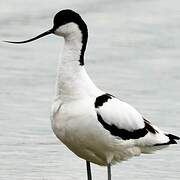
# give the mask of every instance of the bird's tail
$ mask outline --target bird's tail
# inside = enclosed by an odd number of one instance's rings
[[[169,137],[169,141],[168,144],[177,144],[177,142],[175,141],[180,140],[180,137],[176,136],[172,134],[164,134]]]
[[[169,140],[167,142],[163,143],[157,143],[152,146],[149,146],[141,148],[142,153],[143,153],[147,154],[152,153],[157,150],[159,150],[165,148],[170,145],[173,144],[177,144],[177,140],[180,140],[180,137],[176,136],[172,134],[164,134]]]
[[[172,134],[165,134],[169,139],[169,141],[165,143],[155,144],[155,146],[160,146],[173,144],[177,144],[177,140],[180,140],[180,137],[176,136]]]

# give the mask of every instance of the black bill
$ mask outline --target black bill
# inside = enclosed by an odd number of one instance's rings
[[[4,42],[17,44],[26,43],[33,41],[47,35],[54,33],[54,29],[51,29],[33,38],[23,41],[4,41]]]

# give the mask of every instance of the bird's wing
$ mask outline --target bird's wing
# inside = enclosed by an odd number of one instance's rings
[[[108,131],[114,136],[123,140],[138,139],[145,137],[148,133],[154,135],[155,135],[159,133],[155,126],[152,125],[149,121],[145,120],[142,116],[138,111],[128,104],[120,100],[109,94],[104,94],[96,98],[95,103],[95,107],[99,123]],[[167,142],[167,137],[166,140]]]

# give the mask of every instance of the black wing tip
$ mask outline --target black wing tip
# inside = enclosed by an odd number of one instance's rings
[[[177,140],[180,140],[180,137],[176,136],[172,134],[164,134],[169,137],[169,142],[165,144],[169,145],[172,144],[177,144]]]
[[[166,136],[168,136],[170,140],[180,140],[180,137],[176,136],[172,134],[166,134]]]
[[[164,134],[169,137],[169,141],[167,143],[157,144],[155,146],[170,145],[173,144],[177,144],[177,141],[175,140],[180,140],[180,137],[176,136],[172,134]]]

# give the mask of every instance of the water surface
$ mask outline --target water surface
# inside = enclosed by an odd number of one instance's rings
[[[0,13],[0,40],[23,40],[34,36],[52,27],[52,18],[57,11],[66,8],[71,8],[80,12],[87,23],[89,28],[89,41],[87,49],[85,62],[89,73],[92,78],[99,87],[136,107],[142,114],[164,130],[180,135],[180,98],[179,94],[180,84],[180,1],[160,0],[125,0],[117,1],[103,0],[85,1],[81,0],[43,1],[29,0],[25,1],[21,0],[1,0]],[[12,180],[70,180],[75,179],[82,180],[86,178],[85,162],[77,157],[55,138],[51,129],[49,117],[52,99],[53,99],[57,60],[63,45],[63,40],[52,35],[35,42],[22,45],[15,45],[0,43],[0,140],[0,180]],[[180,170],[179,145],[174,146],[151,155],[143,155],[114,166],[112,170],[113,180],[132,180],[171,180],[180,178]],[[106,169],[93,164],[93,171],[94,179],[102,180],[106,179]]]

